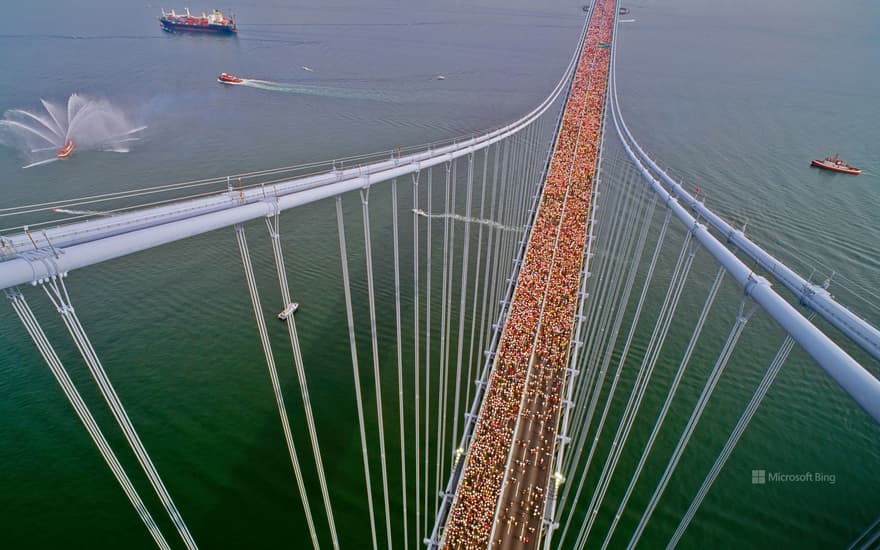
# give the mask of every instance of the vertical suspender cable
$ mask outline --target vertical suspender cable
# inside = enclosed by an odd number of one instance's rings
[[[242,224],[236,224],[235,229],[250,297],[265,357],[286,443],[304,510],[309,531],[313,546],[317,549],[319,545],[307,495],[287,413],[271,346],[267,332],[248,247]]]
[[[687,232],[676,264],[673,270],[664,300],[661,307],[632,388],[601,473],[587,510],[587,521],[582,527],[578,538],[588,537],[610,483],[636,417],[646,390],[652,378],[652,374],[676,311],[683,289],[688,277],[696,252],[692,238],[692,232]]]
[[[661,251],[671,216],[671,211],[667,210],[643,284],[642,289],[628,334],[621,352],[620,357],[604,408],[598,424],[594,438],[594,442],[588,456],[585,471],[589,468],[596,445],[601,435],[617,386],[623,366],[633,340],[640,315],[652,280],[655,267]],[[619,328],[626,310],[626,299],[620,305],[612,334],[612,342],[616,340]],[[629,297],[629,290],[632,285],[636,269],[632,269],[625,288],[625,296]],[[608,348],[602,367],[611,359],[611,355],[614,350],[613,345]],[[634,263],[633,268],[638,267]]]
[[[597,217],[595,238],[600,242],[598,249],[608,251],[597,256],[597,264],[593,271],[587,315],[590,321],[585,341],[585,349],[581,360],[588,371],[587,379],[595,374],[607,342],[610,332],[605,332],[609,325],[613,308],[612,303],[618,298],[623,286],[621,275],[636,241],[633,235],[641,235],[637,231],[640,209],[638,205],[644,205],[653,210],[648,201],[643,201],[632,192],[627,192],[628,186],[620,192],[615,192],[615,186],[611,180],[620,177],[627,181],[629,174],[625,172],[623,176],[615,174],[603,180],[607,182],[603,189],[603,193],[607,200],[602,206]],[[579,404],[588,397],[592,387],[580,385],[577,395]],[[651,224],[652,215],[642,217],[642,224]],[[636,207],[626,208],[627,203],[636,201]]]
[[[503,287],[499,287],[500,271],[499,267],[502,260],[509,232],[496,230],[493,245],[494,250],[493,254],[490,295],[493,299],[489,302],[491,306],[489,320],[498,319],[503,305],[498,299],[503,292]],[[501,152],[501,157],[496,172],[498,179],[499,188],[497,197],[495,219],[502,226],[506,226],[508,221],[506,216],[505,201],[509,187],[505,185],[506,171],[505,166],[509,157],[510,137],[503,141],[504,146]],[[486,329],[486,338],[490,341],[494,328],[490,322]]]
[[[509,187],[507,183],[507,172],[510,153],[510,144],[511,138],[506,138],[504,142],[500,171],[500,189],[498,199],[497,221],[502,225],[506,226],[509,224],[507,204],[507,199],[509,194]],[[491,294],[494,298],[503,286],[499,284],[503,274],[503,269],[499,269],[499,264],[502,260],[506,261],[506,250],[510,232],[496,232],[495,254],[493,260],[492,285]],[[499,310],[505,305],[493,302],[493,306],[490,319],[499,319]],[[490,326],[486,329],[490,334],[494,327]]]
[[[610,256],[605,263],[605,272],[599,280],[601,284],[598,291],[592,292],[599,302],[595,311],[599,312],[600,318],[598,323],[593,319],[597,331],[593,333],[599,340],[589,356],[589,372],[585,379],[591,379],[594,371],[596,376],[595,386],[583,387],[577,399],[576,410],[580,411],[575,419],[573,433],[588,432],[600,396],[622,320],[623,312],[626,308],[654,214],[656,198],[646,202],[640,200],[641,196],[635,196],[629,204],[624,197],[617,203],[624,209],[623,215],[616,211],[612,219],[623,222],[631,212],[633,222],[642,217],[641,228],[637,233],[638,223],[626,223],[623,231],[614,231],[619,224],[614,225],[609,241],[608,254],[613,254],[613,250],[622,248],[620,260],[615,262]],[[578,440],[578,447],[568,466],[573,470],[578,464],[587,438],[583,437]],[[560,510],[564,509],[571,486],[567,485],[563,493]],[[623,277],[628,260],[630,267],[627,277]],[[613,317],[614,322],[609,331],[609,324]],[[613,308],[612,299],[619,305]]]
[[[604,175],[609,169],[605,160],[600,158],[595,184],[593,186],[590,207],[587,238],[585,243],[582,282],[579,298],[579,310],[576,342],[569,361],[570,377],[566,407],[562,420],[562,434],[569,437],[574,433],[569,428],[573,415],[577,414],[575,403],[581,392],[586,392],[585,385],[591,382],[590,374],[583,366],[585,358],[590,350],[591,341],[587,338],[593,326],[592,315],[595,309],[596,283],[603,280],[599,276],[606,264],[607,256],[603,257],[602,261],[594,260],[596,243],[599,233],[597,220],[606,218],[597,216],[597,212],[603,212],[622,201],[608,201],[599,205],[600,187],[603,187]],[[567,460],[564,452],[561,452],[556,461],[556,469],[560,474],[564,471]],[[599,149],[604,151],[604,140]],[[545,547],[549,548],[549,536]],[[564,450],[564,445],[560,448]]]
[[[420,371],[421,367],[420,360],[419,281],[419,217],[418,213],[419,203],[418,187],[420,171],[412,175],[413,205],[412,213],[413,221],[413,294],[414,298],[413,315],[413,353],[414,399],[415,407],[414,420],[415,444],[414,448],[415,482],[415,523],[416,541],[421,541],[421,489],[420,485],[421,477],[420,451],[421,446],[420,431]]]
[[[629,303],[632,287],[631,278],[635,275],[632,271],[624,278],[627,257],[635,263],[630,269],[635,269],[640,265],[647,232],[651,225],[657,199],[645,200],[645,196],[651,192],[639,185],[638,192],[631,198],[634,202],[632,207],[626,208],[624,218],[618,219],[617,214],[611,216],[607,223],[614,223],[609,237],[610,253],[603,258],[605,261],[600,265],[598,278],[599,288],[597,293],[594,289],[592,294],[596,299],[591,305],[590,316],[594,321],[587,346],[588,353],[584,357],[587,370],[587,379],[591,380],[595,377],[603,381],[607,363],[603,360],[616,343],[620,326],[616,325],[617,329],[608,330],[616,311],[615,304]],[[582,405],[589,401],[595,408],[594,392],[602,392],[602,382],[594,386],[582,386],[583,391],[578,394],[577,410],[583,411],[577,418],[576,431],[581,427],[581,422],[586,420],[588,430],[594,409],[583,410]],[[620,254],[621,261],[614,261],[614,251],[622,246]],[[643,219],[641,233],[635,232],[639,219]],[[621,232],[618,227],[621,223],[632,226]],[[626,198],[616,202],[626,205]],[[633,173],[629,172],[627,177],[631,182]],[[631,220],[630,224],[623,220]]]
[[[631,267],[626,279],[613,326],[608,337],[608,345],[605,355],[599,368],[598,378],[588,407],[578,423],[579,427],[584,430],[589,430],[593,414],[601,394],[601,390],[613,352],[616,340],[623,318],[638,268],[639,263],[652,217],[656,199],[652,199],[648,205],[645,218],[638,239],[632,261]],[[585,464],[582,469],[582,473],[562,531],[559,538],[560,542],[564,541],[567,531],[577,507],[577,503],[585,482],[587,472],[601,432],[601,427],[607,414],[614,388],[613,382],[606,400],[606,406],[597,427],[595,435]],[[586,438],[582,437],[580,441],[574,458],[570,464],[572,470],[578,468],[581,454]],[[666,216],[657,242],[655,253],[662,245],[663,239],[669,218]],[[563,493],[560,510],[565,508],[571,485],[567,485]],[[628,237],[632,238],[633,232]]]
[[[661,478],[627,546],[628,550],[633,548],[638,542],[672,475],[715,388],[734,350],[740,336],[753,311],[754,306],[744,313],[745,302],[744,298],[735,322],[706,382],[699,398]]]
[[[441,479],[439,487],[443,488],[442,480],[445,473],[445,463],[447,456],[446,446],[447,442],[448,417],[450,408],[449,400],[451,379],[450,356],[452,335],[451,330],[453,311],[452,307],[455,255],[455,226],[457,179],[457,168],[458,164],[457,159],[450,162],[452,169],[449,177],[450,205],[446,213],[449,224],[448,264],[444,270],[447,281],[446,299],[444,306],[446,313],[445,323],[442,334],[446,338],[442,353],[443,361],[444,382],[442,394],[444,406],[441,418],[442,423],[440,448],[441,450],[440,470]],[[449,440],[450,445],[455,444]]]
[[[618,523],[633,491],[668,412],[684,374],[701,333],[722,281],[726,270],[720,265],[708,294],[699,317],[675,375],[668,391],[666,399],[653,426],[651,433],[625,492],[612,521],[603,543],[603,548],[608,546]]]
[[[454,442],[459,440],[458,428],[462,358],[464,341],[465,309],[465,303],[467,295],[467,288],[469,257],[470,233],[470,223],[464,223],[464,245],[461,276],[461,287],[459,307],[459,322],[457,344],[456,369],[456,378],[454,402],[453,423],[452,437]],[[470,219],[472,204],[472,194],[474,163],[474,156],[472,152],[468,157],[467,186],[465,217]]]
[[[366,268],[368,293],[369,317],[370,321],[372,352],[378,428],[380,460],[386,529],[387,545],[390,550],[392,543],[386,457],[380,372],[377,328],[374,285],[369,208],[369,187],[360,191],[362,207],[364,235]]]
[[[399,252],[397,184],[396,178],[391,182],[392,200],[392,219],[394,263],[395,313],[397,364],[398,376],[398,392],[401,480],[401,484],[404,548],[408,549],[409,540],[408,529],[406,467],[405,422],[404,399],[403,366],[403,357],[401,327],[400,271]]]
[[[431,366],[431,339],[432,335],[431,314],[431,281],[432,233],[432,222],[433,218],[429,216],[426,221],[426,290],[425,353],[425,417],[424,470],[424,484],[423,507],[424,514],[423,533],[428,534],[428,505],[430,489],[429,472],[430,433],[430,424],[431,412],[430,408]],[[429,168],[427,174],[427,213],[432,214],[432,188],[433,168]],[[436,504],[431,515],[436,516],[437,511]]]
[[[300,387],[305,416],[324,506],[328,521],[333,549],[338,549],[339,543],[323,464],[323,460],[317,436],[304,365],[294,316],[290,315],[286,321],[293,354],[295,368]],[[284,307],[291,303],[291,297],[280,239],[279,210],[275,210],[274,223],[267,217],[265,220],[272,244],[274,258]]]
[[[447,303],[449,259],[450,191],[453,186],[451,182],[451,162],[446,162],[445,170],[444,228],[441,297],[440,348],[439,379],[438,386],[438,437],[436,451],[435,476],[435,501],[441,490],[441,478],[444,467],[445,458],[446,396],[447,363],[445,351],[449,349],[446,345],[446,317],[448,312]]]
[[[712,485],[744,432],[794,346],[795,342],[791,335],[787,335],[755,392],[708,474],[668,544],[666,548],[674,548],[677,544]],[[815,313],[809,317],[812,318]]]
[[[499,219],[503,226],[511,226],[510,216],[509,197],[513,194],[508,178],[513,137],[509,137],[505,142],[505,149],[502,159],[500,184],[502,189],[499,195]],[[493,275],[495,282],[493,289],[497,287],[500,294],[504,286],[502,282],[505,276],[503,265],[507,265],[509,244],[513,232],[502,232],[499,236],[499,245],[497,249],[498,253],[494,267]],[[498,318],[501,310],[507,308],[509,304],[499,304],[494,306],[498,313],[491,318]]]
[[[336,201],[337,227],[338,231],[343,282],[352,365],[360,434],[364,472],[365,477],[369,517],[370,521],[372,544],[373,549],[377,550],[377,542],[374,510],[369,465],[362,397],[361,393],[357,351],[357,346],[353,313],[350,283],[342,207],[342,197],[338,195]]]
[[[490,283],[494,283],[494,277],[490,277],[492,261],[497,254],[497,241],[500,237],[500,229],[493,225],[489,227],[488,231],[483,288],[482,311],[483,311],[480,328],[480,337],[478,349],[485,352],[484,347],[485,340],[491,327],[491,320],[497,298],[494,293],[494,288],[490,289]],[[496,195],[499,171],[499,157],[500,143],[495,145],[492,181],[492,191],[490,201],[490,210],[489,219],[496,223]]]
[[[575,392],[576,414],[573,432],[578,433],[583,416],[580,412],[593,391],[602,389],[593,387],[592,382],[597,372],[597,365],[606,345],[613,345],[607,341],[612,331],[606,331],[614,308],[603,305],[616,298],[623,287],[620,275],[635,241],[632,237],[637,226],[639,207],[640,203],[631,193],[631,186],[626,186],[619,192],[615,192],[614,180],[618,177],[628,178],[614,174],[605,178],[600,170],[600,178],[607,181],[603,193],[608,199],[601,209],[596,226],[600,243],[605,243],[598,249],[608,251],[597,256],[598,263],[591,277],[590,297],[587,315],[590,321],[585,338],[585,348],[581,355],[582,368],[586,371]],[[642,219],[643,231],[647,231],[643,224],[649,224],[652,218],[648,216]],[[609,173],[608,162],[603,159],[604,175]],[[626,208],[630,201],[637,201],[636,207]],[[601,231],[607,228],[607,235]]]
[[[880,530],[871,537],[870,533],[880,525],[880,516],[873,523],[854,540],[847,548],[847,550],[854,550],[858,547],[861,550],[870,550],[869,547],[880,538]]]
[[[606,399],[605,404],[593,437],[593,441],[584,466],[578,487],[571,505],[566,525],[560,540],[563,540],[572,515],[576,509],[588,472],[613,400],[623,365],[634,336],[635,330],[653,275],[654,269],[660,253],[671,216],[671,211],[667,210],[645,278],[632,322]],[[608,346],[602,366],[604,372],[614,350],[613,343],[616,339],[626,308],[627,299],[620,302],[610,340],[612,344]],[[627,279],[624,294],[627,298],[635,276],[637,265],[634,263]],[[600,393],[596,391],[591,406],[591,410]]]
[[[518,204],[517,215],[518,222],[517,226],[523,230],[523,239],[527,239],[528,235],[528,230],[525,226],[529,202],[532,181],[531,176],[532,168],[532,146],[535,127],[533,123],[525,132],[522,155],[520,185],[520,200]]]
[[[164,550],[170,550],[170,546],[147,509],[99,427],[96,421],[79,393],[57,354],[42,329],[20,291],[16,289],[7,289],[6,293],[16,313],[30,335],[56,380],[98,449],[158,547]]]
[[[474,286],[471,321],[471,327],[468,358],[469,357],[467,374],[465,378],[465,403],[470,403],[470,390],[472,382],[472,369],[475,358],[474,353],[474,349],[477,337],[476,334],[476,323],[478,316],[478,298],[480,297],[479,284],[482,254],[483,240],[483,223],[480,223],[478,228],[476,261],[475,259],[476,272],[474,276]],[[489,150],[484,148],[483,164],[483,168],[479,214],[479,219],[484,221],[485,209],[485,203]],[[479,354],[482,350],[482,344],[477,349]],[[483,296],[483,302],[485,305],[485,294]],[[483,306],[483,315],[485,307]],[[483,292],[485,293],[485,286]]]
[[[58,278],[43,284],[43,289],[57,309],[107,403],[149,480],[186,546],[191,550],[198,547],[159,475],[106,373],[72,306],[62,275]]]

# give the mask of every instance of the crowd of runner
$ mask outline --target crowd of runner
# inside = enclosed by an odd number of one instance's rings
[[[443,537],[444,546],[454,548],[486,548],[489,544],[499,498],[505,497],[499,509],[499,524],[493,544],[511,536],[521,543],[534,542],[543,511],[547,480],[551,472],[562,386],[572,334],[586,236],[593,178],[597,161],[610,53],[604,46],[611,40],[615,1],[598,0],[586,36],[580,61],[572,84],[516,290],[464,470]],[[537,469],[540,481],[521,485],[520,481],[529,469]],[[508,489],[502,494],[505,470],[509,469]]]

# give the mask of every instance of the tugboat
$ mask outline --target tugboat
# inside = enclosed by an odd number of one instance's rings
[[[285,321],[298,310],[299,305],[296,301],[288,304],[276,317],[280,320]]]
[[[827,157],[823,160],[813,159],[810,165],[820,168],[832,171],[854,175],[861,175],[861,170],[850,165],[839,159],[838,155],[836,152],[833,157]]]
[[[173,10],[169,12],[162,11],[162,15],[159,19],[162,29],[168,32],[183,31],[216,33],[233,35],[237,33],[237,27],[232,17],[227,17],[219,10],[214,10],[211,14],[207,15],[203,13],[201,17],[191,15],[187,7],[184,14],[176,14]]]
[[[62,148],[58,151],[56,157],[60,159],[65,159],[69,157],[75,149],[75,143],[71,140],[66,140]]]
[[[226,84],[239,84],[245,81],[243,79],[235,76],[224,72],[219,75],[217,81]]]

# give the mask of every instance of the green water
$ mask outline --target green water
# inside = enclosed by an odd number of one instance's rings
[[[531,109],[552,89],[571,52],[581,24],[581,6],[557,2],[547,6],[486,0],[473,4],[443,2],[422,6],[385,2],[297,5],[269,1],[236,6],[240,31],[238,39],[163,34],[154,19],[159,9],[103,3],[84,11],[53,2],[13,6],[0,26],[6,84],[0,88],[0,109],[37,109],[40,97],[60,101],[75,91],[112,100],[148,129],[127,155],[82,151],[69,160],[23,171],[19,152],[0,147],[3,207],[343,156],[448,138],[504,123]],[[618,86],[624,115],[641,144],[706,194],[726,217],[749,224],[749,234],[816,280],[836,270],[832,290],[870,320],[880,322],[875,216],[880,198],[873,109],[880,81],[869,68],[879,46],[871,25],[880,14],[872,3],[847,2],[834,11],[819,2],[711,6],[680,0],[636,3],[620,34]],[[306,546],[308,539],[231,228],[73,273],[68,281],[77,310],[124,404],[198,543],[204,548]],[[682,542],[690,547],[825,547],[846,545],[878,515],[878,428],[814,365],[796,350]],[[151,540],[8,307],[0,317],[0,459],[3,469],[0,515],[5,547],[151,547]],[[282,217],[282,237],[291,285],[302,306],[297,319],[337,525],[344,547],[367,547],[369,535],[333,204],[327,201],[296,209]],[[643,540],[650,546],[665,543],[783,336],[759,317],[750,326],[717,396]],[[393,517],[400,517],[399,481],[389,193],[387,186],[371,195],[380,343]],[[155,517],[161,510],[130,454],[46,298],[28,288],[26,294]],[[344,197],[368,430],[375,433],[359,198]],[[270,322],[270,332],[320,534],[327,540],[285,328]],[[695,399],[736,308],[736,290],[730,285],[684,393]],[[265,312],[279,309],[270,248],[261,221],[247,227]],[[752,470],[832,472],[836,484],[750,484]],[[220,71],[304,87],[302,94],[222,86],[213,81]],[[807,168],[809,159],[837,151],[866,173],[851,180]],[[700,258],[694,293],[679,308],[695,314],[715,268]],[[434,221],[433,324],[439,325],[441,222]],[[677,360],[673,356],[658,367],[659,389],[648,394],[645,411],[657,411]],[[402,250],[410,250],[409,182],[400,186]],[[375,504],[381,508],[376,440],[370,446]],[[404,278],[404,321],[412,315],[411,279]],[[690,410],[688,404],[675,408],[669,422],[680,427]],[[647,502],[651,489],[644,483],[633,498],[633,510]],[[816,67],[846,69],[847,79],[830,79]],[[635,442],[647,439],[649,415],[632,434]],[[646,478],[657,479],[665,460],[650,461]],[[675,443],[671,436],[657,445],[665,458]],[[610,495],[620,495],[626,480],[615,478]],[[638,518],[628,514],[619,529],[630,531]],[[633,350],[642,353],[647,336],[642,329]],[[639,457],[632,451],[623,460],[627,472]],[[685,339],[690,329],[682,325],[670,341]],[[412,366],[406,363],[406,386],[412,388]],[[174,531],[166,520],[159,525],[171,540]],[[677,240],[663,251],[676,254]],[[437,184],[434,205],[443,199]]]

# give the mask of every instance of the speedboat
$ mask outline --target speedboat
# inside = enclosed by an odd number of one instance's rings
[[[243,79],[235,76],[224,72],[219,75],[217,80],[222,83],[229,84],[239,84],[245,81]]]
[[[56,156],[60,159],[65,159],[69,157],[75,149],[75,143],[71,140],[66,140],[62,148],[58,151]]]
[[[839,159],[837,152],[833,157],[827,157],[823,160],[813,159],[810,165],[820,168],[832,171],[854,175],[861,175],[861,170],[850,165]]]
[[[413,209],[412,212],[417,215],[420,216],[425,217],[429,217],[427,213],[422,209]]]
[[[277,316],[279,320],[285,321],[298,310],[299,305],[296,301],[288,304]]]

